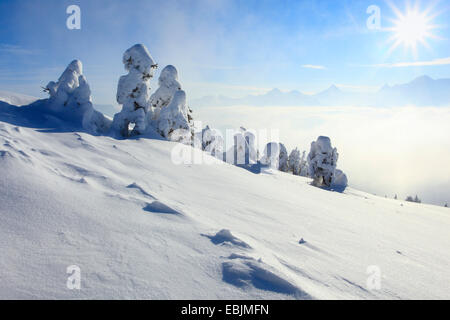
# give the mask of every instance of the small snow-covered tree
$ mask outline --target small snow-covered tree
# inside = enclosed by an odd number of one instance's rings
[[[104,115],[93,108],[91,96],[91,91],[88,83],[82,72],[82,63],[78,60],[74,60],[68,66],[57,81],[58,82],[50,81],[44,90],[49,93],[50,97],[46,105],[48,111],[54,113],[59,117],[67,121],[80,125],[86,130],[92,133],[99,134],[105,133],[109,130],[111,123]]]
[[[448,208],[448,204],[446,202],[444,206],[444,207]]]
[[[63,110],[63,107],[68,107],[69,103],[69,98],[73,96],[74,90],[80,86],[79,81],[82,74],[82,63],[78,60],[73,60],[68,66],[65,70],[60,77],[57,82],[52,81],[48,83],[45,90],[49,93],[50,96],[48,106],[54,111],[58,111]]]
[[[169,105],[176,91],[181,90],[181,85],[178,80],[178,72],[176,68],[172,65],[167,65],[161,72],[158,80],[159,88],[151,95],[150,100],[150,104],[152,111],[149,115],[151,119],[149,120],[158,121],[161,110]]]
[[[311,143],[311,149],[308,157],[309,171],[309,175],[314,179],[313,184],[317,186],[325,186],[330,187],[333,181],[338,157],[337,149],[332,147],[331,142],[329,137],[321,136],[317,140]]]
[[[280,143],[279,146],[280,146],[279,163],[279,167],[278,169],[283,172],[288,172],[289,170],[288,153],[286,148],[284,144]]]
[[[408,195],[406,199],[405,200],[405,201],[410,202],[421,203],[421,201],[418,197],[417,195],[415,197],[409,196]]]
[[[279,143],[273,142],[271,142],[266,145],[261,160],[260,158],[260,163],[265,166],[278,170],[279,166],[279,160],[280,150]]]
[[[398,200],[398,198],[397,194],[395,194],[394,199],[397,200]]]
[[[275,142],[271,142],[266,145],[262,158],[260,159],[260,163],[265,166],[285,172],[288,172],[289,168],[288,159],[288,154],[284,144]]]
[[[301,159],[300,152],[297,147],[296,149],[292,150],[289,156],[289,159],[288,159],[290,171],[295,175],[300,175],[301,167]]]
[[[223,156],[224,146],[224,140],[222,135],[220,131],[215,129],[213,129],[208,126],[206,126],[202,131],[201,136],[202,134],[202,150],[203,150],[211,154],[211,155],[219,158]]]
[[[309,167],[306,156],[306,151],[303,151],[300,163],[300,171],[299,175],[304,177],[308,177],[309,175]]]
[[[147,49],[143,44],[137,44],[126,50],[123,56],[123,61],[125,68],[129,73],[121,77],[119,81],[117,93],[117,102],[122,105],[122,110],[114,116],[113,125],[113,129],[122,136],[126,137],[130,135],[129,131],[129,124],[135,124],[131,135],[136,135],[141,134],[146,130],[147,124],[146,114],[149,110],[149,98],[150,80],[153,76],[153,73],[157,66]]]
[[[258,158],[258,152],[256,146],[256,135],[250,130],[245,130],[244,135],[244,137],[246,144],[245,158],[247,164],[254,164],[257,162]]]
[[[242,127],[240,127],[238,131],[233,135],[233,157],[232,162],[236,165],[242,165],[246,164],[246,154],[247,146],[244,134],[245,134],[246,129]]]
[[[177,90],[168,106],[162,109],[159,118],[157,130],[162,136],[172,141],[180,142],[186,144],[192,144],[193,129],[188,119],[188,108],[186,104],[186,93],[182,90]]]
[[[255,147],[256,142],[255,138],[255,134],[251,131],[241,126],[233,135],[233,143],[226,153],[225,161],[232,164],[239,165],[248,165],[255,164],[258,159],[258,153]]]

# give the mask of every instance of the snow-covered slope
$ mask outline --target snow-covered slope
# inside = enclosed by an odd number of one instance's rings
[[[28,105],[35,101],[39,99],[39,98],[34,97],[27,95],[21,94],[5,91],[0,90],[0,101],[6,102],[6,103],[17,106]]]
[[[347,299],[450,298],[450,211],[446,208],[384,199],[349,188],[343,193],[331,192],[310,186],[308,179],[279,172],[269,172],[257,175],[243,169],[217,161],[213,164],[177,165],[171,162],[171,153],[176,143],[147,138],[123,140],[43,127],[35,130],[31,120],[17,125],[14,106],[0,106],[0,298],[80,298],[213,299],[290,298]],[[81,290],[68,290],[66,268],[75,264],[81,268]],[[381,289],[369,290],[366,285],[368,267],[376,265],[381,270]]]

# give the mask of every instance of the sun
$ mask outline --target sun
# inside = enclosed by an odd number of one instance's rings
[[[393,28],[394,33],[395,31],[394,37],[396,40],[407,47],[415,48],[419,42],[424,43],[429,36],[433,35],[429,32],[432,28],[424,15],[417,12],[409,12],[404,16],[400,17],[400,19],[396,21],[396,24]]]
[[[431,13],[431,7],[425,10],[421,11],[417,5],[412,8],[407,8],[405,13],[400,12],[396,7],[392,5],[396,18],[392,20],[393,24],[391,28],[387,29],[393,33],[389,41],[393,43],[389,51],[391,52],[400,46],[412,50],[415,56],[417,55],[417,49],[419,44],[424,46],[430,48],[428,40],[432,38],[436,38],[432,31],[438,27],[432,23],[436,15]]]

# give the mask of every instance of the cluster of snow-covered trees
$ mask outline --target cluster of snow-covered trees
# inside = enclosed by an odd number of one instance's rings
[[[258,164],[263,167],[291,173],[298,176],[309,177],[313,178],[313,185],[320,187],[332,187],[338,190],[342,190],[346,188],[348,184],[348,179],[344,172],[336,168],[339,154],[337,153],[337,149],[332,147],[330,138],[321,136],[315,141],[311,143],[311,148],[307,157],[306,151],[300,152],[297,147],[289,153],[283,143],[275,142],[270,142],[265,145],[262,155],[256,147],[255,137],[254,133],[242,127],[233,135],[234,140],[232,147],[227,151],[223,152],[224,148],[224,142],[222,134],[218,131],[207,126],[202,130],[201,135],[195,137],[195,139],[200,139],[201,143],[195,144],[212,155],[231,164],[249,166]]]
[[[124,68],[128,73],[119,79],[116,100],[122,107],[121,111],[115,115],[112,121],[93,108],[90,88],[85,78],[82,74],[82,65],[80,61],[76,60],[69,65],[57,82],[50,82],[45,89],[50,95],[47,105],[48,111],[56,113],[61,117],[81,125],[85,130],[97,134],[110,134],[114,136],[127,137],[146,134],[150,131],[157,132],[168,140],[180,142],[187,144],[192,144],[193,132],[193,123],[192,112],[186,104],[186,95],[178,81],[178,74],[176,68],[171,65],[166,66],[162,71],[159,78],[159,88],[150,96],[150,83],[157,65],[144,45],[136,44],[124,52],[123,59]]]
[[[405,199],[405,201],[410,202],[420,203],[422,202],[420,198],[416,195],[415,197],[410,196],[406,196],[408,197]]]
[[[117,137],[139,136],[154,131],[169,140],[197,147],[224,161],[237,165],[256,165],[291,173],[298,176],[311,177],[314,185],[329,187],[336,186],[342,188],[347,187],[347,176],[340,170],[336,169],[338,157],[337,149],[332,147],[330,139],[322,136],[312,143],[308,156],[296,148],[289,153],[283,143],[269,141],[261,155],[256,145],[255,133],[242,127],[234,134],[233,146],[225,151],[224,139],[220,132],[207,126],[198,133],[194,132],[192,111],[186,104],[186,94],[179,81],[177,69],[170,64],[161,71],[158,81],[159,86],[155,92],[150,95],[150,82],[158,66],[144,45],[137,44],[125,51],[122,61],[127,74],[119,78],[116,100],[122,107],[121,111],[115,114],[113,120],[109,119],[93,108],[90,88],[82,72],[82,64],[77,59],[70,63],[57,82],[50,82],[45,89],[50,96],[46,104],[47,111],[54,113],[60,117],[80,125],[86,130],[95,134],[110,134]]]

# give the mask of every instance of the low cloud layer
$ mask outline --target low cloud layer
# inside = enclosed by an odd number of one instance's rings
[[[362,108],[350,107],[344,108],[308,107],[240,107],[208,108],[197,108],[195,118],[222,130],[242,126],[253,129],[278,129],[281,141],[291,149],[296,147],[309,151],[310,143],[320,135],[326,135],[331,137],[333,145],[337,147],[340,154],[338,166],[348,174],[351,186],[383,196],[393,197],[395,193],[401,198],[417,194],[426,202],[442,205],[450,200],[450,138],[449,134],[450,108],[416,107],[382,108]]]

